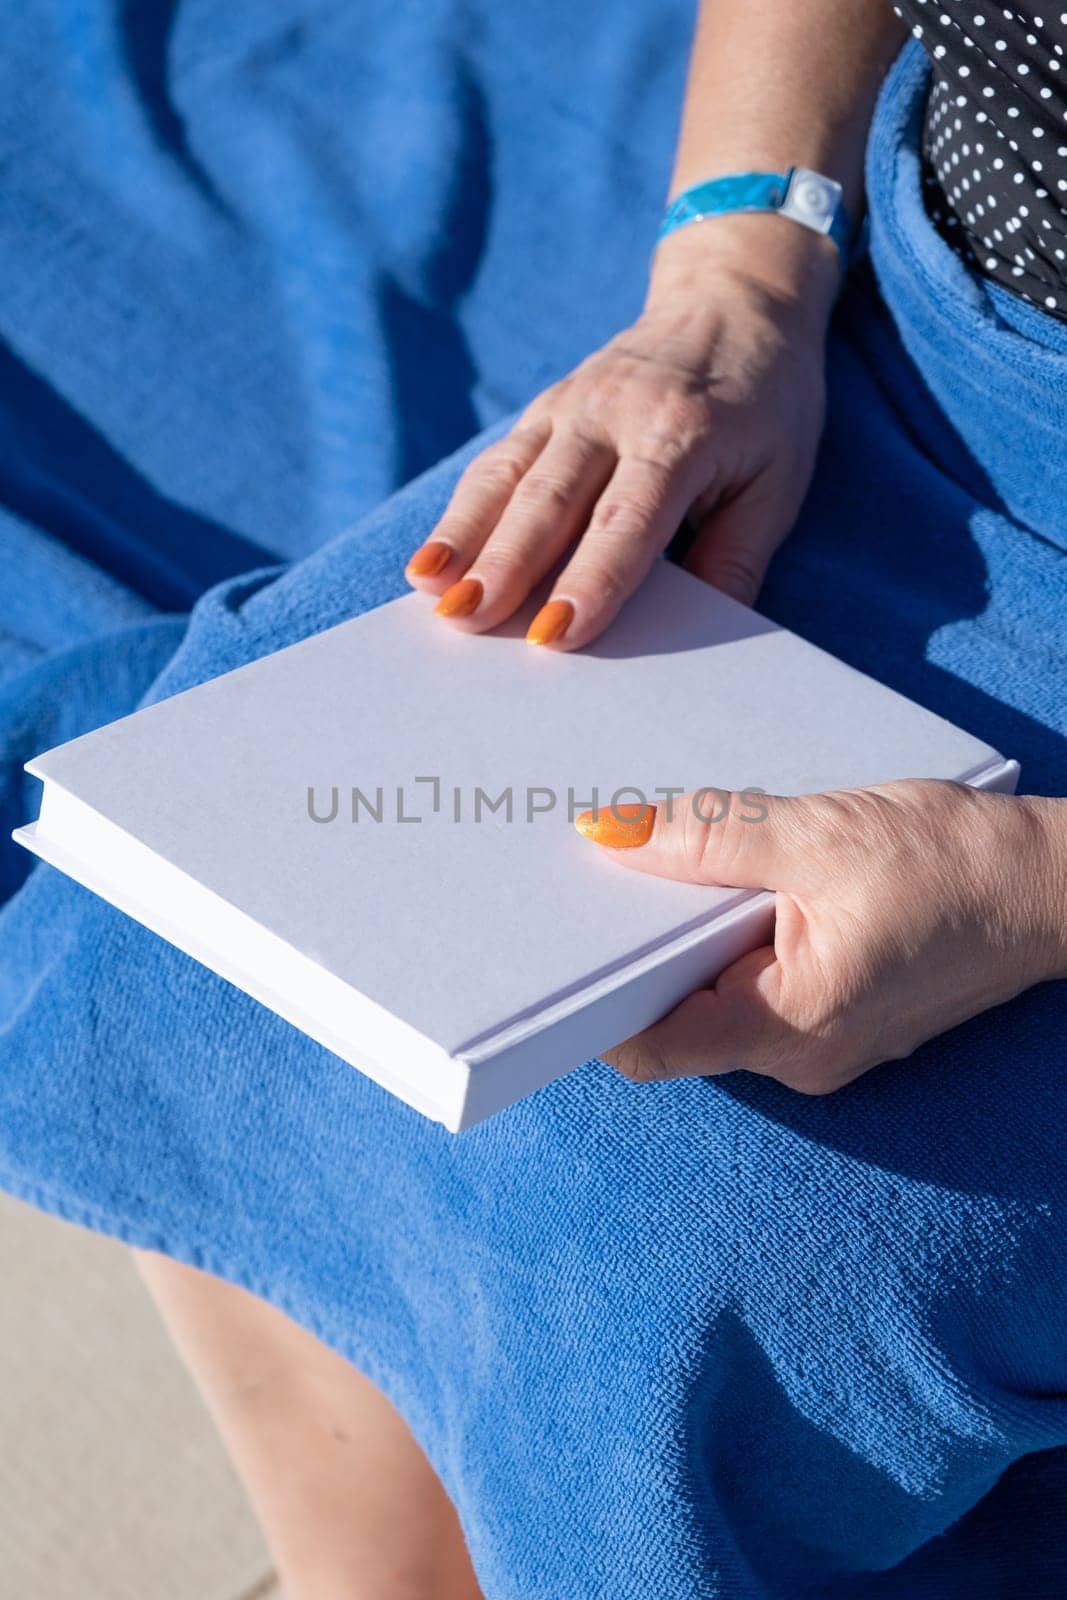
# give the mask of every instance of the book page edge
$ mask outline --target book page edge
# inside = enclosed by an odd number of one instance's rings
[[[450,1056],[436,1043],[390,1013],[155,852],[47,777],[39,819],[13,831],[15,841],[265,1006],[424,1115],[456,1132],[462,1121],[469,1080],[468,1063]],[[184,909],[169,916],[130,886],[132,882],[152,885],[152,896]],[[403,1061],[410,1069],[402,1072],[384,1065],[381,1056]],[[310,988],[322,1004],[310,1005],[296,996]],[[357,1028],[361,1037],[373,1040],[369,1050],[351,1043]],[[118,856],[124,865],[109,872],[101,860]],[[78,835],[81,844],[62,838],[63,822]]]

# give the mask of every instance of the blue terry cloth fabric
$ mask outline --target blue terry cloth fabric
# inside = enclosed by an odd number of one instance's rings
[[[1067,1568],[1067,1283],[1062,1115],[1066,985],[1037,989],[822,1101],[740,1075],[635,1089],[595,1061],[459,1139],[424,1121],[270,1014],[49,869],[36,868],[0,914],[0,1180],[14,1192],[68,1217],[203,1266],[267,1296],[371,1374],[406,1415],[458,1506],[485,1592],[496,1600],[853,1600],[986,1600],[1062,1593]],[[501,8],[367,8],[383,31],[353,42],[344,8],[320,4],[267,29],[241,4],[216,16],[197,59],[193,7],[178,8],[170,55],[198,62],[169,112],[149,94],[168,52],[126,47],[125,95],[107,103],[127,140],[117,172],[96,171],[73,242],[69,351],[24,287],[25,339],[158,499],[287,555],[309,549],[331,517],[403,479],[414,462],[521,401],[633,311],[673,134],[689,19],[683,12],[595,6],[579,18],[555,1],[500,20]],[[1052,473],[1001,441],[1041,438],[1063,412],[1067,330],[972,282],[922,213],[915,153],[926,68],[907,51],[880,102],[869,167],[874,267],[902,338],[866,273],[846,295],[831,351],[828,435],[808,507],[770,574],[765,610],[1020,758],[1030,790],[1067,793],[1062,495]],[[8,680],[0,715],[11,755],[55,736],[46,685],[79,678],[46,622],[54,589],[99,671],[73,722],[114,714],[135,702],[184,624],[150,613],[161,579],[139,517],[49,523],[50,499],[25,496],[17,509],[110,569],[108,581],[41,555],[42,592],[14,584],[34,662]],[[431,527],[476,439],[290,570],[225,581],[205,597],[151,695],[170,693],[400,593],[402,559]],[[432,310],[468,341],[435,395],[398,383],[385,411],[364,274],[307,281],[345,242],[330,205],[346,182],[365,186],[366,250],[417,301],[446,223],[462,234],[488,165],[498,186],[459,290]],[[192,191],[222,219],[279,181],[298,217],[287,237],[281,199],[233,235],[276,274],[225,277],[199,328],[174,316],[188,285],[152,254],[191,238],[189,270],[202,290],[216,235],[195,233]],[[111,303],[87,260],[124,208],[145,223]],[[95,369],[82,326],[123,337],[123,312],[137,321],[147,369],[134,373],[109,350]],[[62,70],[106,74],[102,15],[70,8],[82,28]],[[354,327],[349,384],[367,386],[364,418],[329,361],[345,291]],[[412,96],[442,145],[440,194],[407,182],[437,150],[413,124]],[[213,73],[242,101],[224,154]],[[264,163],[260,190],[225,181],[227,160]],[[144,412],[152,400],[178,412],[173,441]],[[395,449],[410,404],[420,430],[411,456]],[[151,128],[132,121],[137,85],[157,111]],[[245,338],[256,390],[233,389]],[[270,450],[292,414],[302,423],[280,461]],[[360,166],[342,138],[350,111],[361,125]],[[289,355],[270,395],[257,393],[280,347]],[[166,149],[168,185],[152,180],[149,150]],[[184,539],[163,516],[162,547],[173,557]],[[289,300],[269,298],[291,272]]]
[[[487,0],[271,0],[233,0],[222,9],[210,0],[24,0],[7,24],[0,73],[0,502],[84,552],[158,605],[183,609],[210,583],[278,556],[302,556],[579,360],[637,310],[668,174],[692,16],[691,0],[619,8],[609,0],[493,5]]]

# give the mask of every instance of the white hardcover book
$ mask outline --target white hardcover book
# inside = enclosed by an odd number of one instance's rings
[[[592,804],[630,801],[703,786],[794,794],[908,777],[940,777],[1011,791],[1019,769],[994,749],[662,560],[601,641],[576,655],[529,648],[522,637],[536,602],[491,636],[466,636],[433,618],[429,599],[415,593],[67,743],[28,763],[45,784],[39,819],[14,834],[27,847],[240,988],[428,1116],[460,1131],[646,1026],[773,932],[772,894],[671,882],[626,870],[575,832],[572,815]]]

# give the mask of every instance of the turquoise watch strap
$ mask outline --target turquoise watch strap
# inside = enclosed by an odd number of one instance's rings
[[[667,207],[658,235],[662,239],[679,228],[712,216],[741,212],[776,212],[831,239],[840,253],[843,274],[847,271],[851,223],[842,199],[841,184],[807,168],[793,167],[785,173],[748,172],[712,179],[683,191]]]

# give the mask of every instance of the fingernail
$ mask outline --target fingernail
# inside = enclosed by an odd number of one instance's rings
[[[408,576],[419,578],[437,576],[450,561],[454,553],[453,548],[444,542],[431,540],[427,542],[415,552],[407,563],[406,572]]]
[[[435,608],[435,614],[444,617],[463,617],[471,615],[477,608],[483,595],[483,586],[480,580],[466,578],[454,584],[442,595]]]
[[[628,804],[585,811],[575,819],[575,826],[583,836],[602,846],[619,849],[639,847],[647,843],[653,831],[657,807],[645,804]]]
[[[565,600],[553,600],[543,606],[533,620],[526,635],[527,642],[536,645],[545,645],[560,639],[566,632],[573,618],[574,610],[572,603]]]

